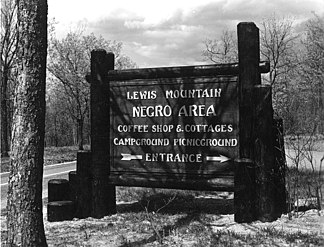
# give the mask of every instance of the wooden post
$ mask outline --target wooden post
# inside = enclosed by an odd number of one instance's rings
[[[254,152],[253,127],[254,111],[253,90],[254,86],[261,83],[260,71],[259,66],[260,61],[259,38],[259,30],[254,23],[243,22],[238,24],[237,28],[238,42],[239,68],[239,159],[235,165],[235,187],[237,184],[240,188],[235,188],[235,220],[238,222],[250,222],[256,219],[253,210],[255,207],[255,201],[254,184],[251,180],[254,176]]]
[[[108,184],[110,168],[110,159],[109,155],[110,149],[110,127],[109,84],[107,78],[108,70],[114,70],[114,54],[110,53],[107,54],[105,50],[95,50],[91,52],[91,88],[90,92],[91,102],[91,148],[92,156],[91,171],[93,179],[92,182],[92,210],[91,215],[96,218],[100,218],[106,215],[112,214],[116,212],[116,198],[115,187]]]
[[[70,195],[70,200],[74,202],[74,203],[76,202],[77,194],[78,184],[77,175],[76,171],[70,171],[68,175],[69,179]]]
[[[275,201],[276,211],[279,218],[282,213],[287,213],[286,190],[285,182],[286,164],[286,160],[284,144],[283,121],[281,118],[275,118],[273,121],[273,134],[274,150],[275,164],[274,171],[275,197]]]
[[[69,181],[66,179],[50,179],[48,183],[48,202],[59,201],[70,200],[70,192]]]
[[[263,222],[275,220],[277,218],[275,206],[274,189],[275,186],[274,181],[274,157],[272,125],[273,117],[271,86],[267,85],[257,85],[254,90],[253,99],[255,103],[254,122],[254,156],[256,180],[256,210],[257,218]]]
[[[47,217],[49,222],[63,221],[66,220],[72,220],[74,216],[74,203],[71,201],[52,201],[54,202],[49,202],[47,206]]]
[[[255,168],[252,160],[248,159],[234,159],[235,171],[234,182],[235,186],[234,209],[235,207],[234,221],[240,223],[247,223],[251,222],[255,220]]]
[[[91,216],[92,201],[92,186],[91,167],[92,169],[91,162],[91,152],[87,151],[79,151],[77,154],[77,182],[78,186],[77,187],[76,200],[75,205],[76,203],[76,212],[75,214],[77,218],[86,218]]]
[[[254,104],[252,96],[253,87],[256,85],[261,84],[261,78],[259,68],[260,59],[259,40],[259,30],[254,23],[247,22],[243,22],[238,24],[237,28],[238,42],[239,68],[239,102],[240,108],[239,123],[240,158],[254,159],[253,154],[253,144],[254,142],[252,138],[253,128],[253,114]]]
[[[51,179],[48,183],[48,196],[47,213],[48,221],[54,222],[55,221],[69,220],[73,219],[74,215],[74,202],[70,200],[70,190],[69,181],[66,179]]]

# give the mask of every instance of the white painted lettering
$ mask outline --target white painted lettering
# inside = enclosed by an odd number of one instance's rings
[[[148,162],[167,162],[186,163],[200,163],[203,161],[202,158],[202,154],[183,154],[163,153],[146,153],[145,156],[145,161]]]
[[[160,105],[155,105],[157,106],[133,106],[133,117],[170,117],[172,113],[172,108],[168,105],[164,106]]]
[[[207,107],[207,110],[205,105],[184,105],[179,109],[178,116],[190,116],[188,117],[196,116],[200,117],[209,116],[216,116],[216,112],[213,104]]]
[[[153,133],[160,132],[171,132],[174,127],[173,125],[152,125],[152,131]]]
[[[142,99],[146,100],[147,99],[156,99],[157,93],[156,95],[156,91],[134,91],[132,92],[127,92],[126,94],[126,98],[129,100],[133,100]]]

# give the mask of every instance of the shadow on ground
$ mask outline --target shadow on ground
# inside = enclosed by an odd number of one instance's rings
[[[140,211],[156,212],[168,214],[190,213],[194,212],[198,212],[202,214],[234,214],[234,199],[224,199],[205,197],[207,198],[201,197],[198,198],[191,195],[186,195],[176,196],[174,199],[171,195],[159,193],[157,194],[142,198],[140,201],[129,204],[130,203],[122,203],[117,205],[117,212],[119,213],[142,212]]]
[[[136,202],[129,204],[121,204],[117,205],[117,213],[132,213],[145,212],[148,218],[156,212],[163,214],[173,215],[180,214],[185,216],[179,218],[174,224],[164,225],[163,227],[154,229],[154,217],[151,217],[150,222],[154,231],[152,236],[138,241],[128,243],[127,246],[140,246],[157,241],[162,245],[163,238],[167,237],[173,232],[187,232],[193,230],[190,228],[199,226],[201,228],[210,228],[210,225],[204,220],[204,214],[212,214],[216,216],[222,217],[221,215],[234,213],[234,199],[203,198],[201,197],[197,198],[191,195],[174,197],[164,194],[156,194],[144,198],[138,202]],[[198,224],[191,224],[198,221]],[[194,229],[195,233],[198,229]]]

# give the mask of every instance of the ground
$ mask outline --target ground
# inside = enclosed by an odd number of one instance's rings
[[[117,205],[117,214],[99,219],[90,218],[59,222],[47,222],[46,207],[44,209],[44,219],[47,241],[49,246],[149,246],[279,246],[324,246],[324,210],[320,211],[314,209],[303,212],[282,215],[279,219],[273,222],[264,223],[257,221],[250,224],[239,224],[234,222],[233,205],[233,193],[221,192],[210,194],[206,193],[202,195],[188,194],[178,194],[175,198],[169,194],[159,193],[150,197],[146,197],[140,201],[124,202],[119,201]],[[2,244],[6,234],[5,217],[1,216]]]

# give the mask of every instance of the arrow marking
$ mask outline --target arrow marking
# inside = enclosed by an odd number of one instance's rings
[[[142,160],[143,156],[141,155],[134,155],[121,153],[122,157],[121,160],[127,161],[136,160]]]
[[[225,156],[221,155],[219,156],[206,156],[206,160],[209,161],[214,161],[222,163],[227,161],[231,159]]]

